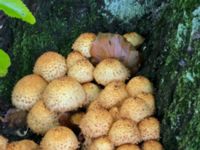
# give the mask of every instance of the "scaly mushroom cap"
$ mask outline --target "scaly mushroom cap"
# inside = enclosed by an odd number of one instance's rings
[[[129,32],[131,33],[127,33],[122,36],[135,47],[139,46],[140,45],[144,42],[144,38],[142,36],[135,32]]]
[[[72,48],[74,51],[78,51],[84,56],[88,58],[91,57],[90,51],[92,44],[93,41],[95,40],[96,36],[94,33],[84,33],[80,35],[75,41],[72,46]]]
[[[134,144],[127,144],[119,146],[116,150],[140,150],[140,147]]]
[[[39,147],[34,141],[30,140],[22,140],[20,141],[12,142],[7,145],[7,149],[5,150],[37,150]]]
[[[141,134],[142,140],[146,141],[149,140],[158,140],[160,137],[160,124],[159,122],[156,118],[152,117],[148,117],[150,118],[146,118],[139,123],[139,127],[138,125]]]
[[[106,135],[107,134],[109,130],[111,125],[112,125],[113,119],[111,115],[107,110],[102,109],[98,109],[96,110],[92,110],[88,111],[84,117],[82,119],[80,125],[81,130],[84,135],[88,137],[95,138]]]
[[[98,100],[101,106],[107,109],[111,109],[110,108],[117,105],[121,102],[126,98],[128,97],[128,92],[127,92],[125,83],[121,81],[112,81],[114,82],[110,82],[101,92],[98,97]]]
[[[48,109],[52,110],[50,111],[61,112],[70,111],[75,110],[80,107],[85,103],[86,95],[83,88],[82,87],[76,80],[70,77],[65,77],[61,78],[51,81],[45,90],[43,94],[43,96],[44,102]]]
[[[93,80],[93,75],[94,67],[89,61],[85,59],[86,60],[80,60],[75,64],[71,67],[70,67],[68,71],[68,75],[69,77],[73,77],[75,79],[80,83],[82,83],[89,82]]]
[[[71,129],[62,126],[58,126],[58,127],[53,128],[48,131],[43,138],[40,144],[42,150],[76,150],[79,146],[79,144],[76,136]]]
[[[99,94],[101,90],[98,85],[97,85],[93,83],[86,83],[82,85],[84,90],[86,94],[86,101],[85,105],[87,106],[88,105],[93,101],[96,99]]]
[[[138,122],[145,118],[146,117],[150,116],[151,115],[151,111],[150,109],[144,100],[141,99],[136,97],[135,98],[131,97],[129,98],[127,98],[123,103],[120,109],[120,116],[123,118],[131,119],[133,121]]]
[[[112,107],[109,111],[112,116],[114,121],[115,121],[120,119],[120,115],[119,108],[117,107]]]
[[[69,68],[73,66],[75,64],[80,60],[85,60],[86,59],[83,55],[76,51],[73,51],[69,53],[67,57],[66,62],[67,68]]]
[[[160,142],[152,140],[148,141],[145,141],[142,145],[142,150],[164,150],[163,146],[160,144]]]
[[[139,129],[138,130],[137,124],[130,120],[125,119],[121,119],[115,122],[114,122],[110,130],[108,136],[109,134],[109,139],[113,142],[115,146],[118,146],[129,143],[134,144],[136,144],[140,142],[141,140]]]
[[[15,86],[12,93],[12,104],[16,107],[23,110],[29,110],[41,97],[43,92],[47,85],[47,83],[44,79],[37,75],[33,74],[29,75],[28,75],[19,80]]]
[[[65,63],[65,58],[61,55],[56,52],[55,52],[50,51],[46,52],[39,57],[36,62],[33,71],[36,75],[37,74],[41,75],[45,80],[50,81],[63,76],[66,74],[67,70],[66,61]]]
[[[104,85],[104,86],[113,81],[117,81],[117,80],[121,81],[125,81],[130,76],[130,72],[129,71],[121,62],[116,59],[111,58],[107,58],[100,62],[96,67],[94,71],[94,77],[98,84]]]
[[[155,111],[155,100],[154,96],[150,93],[145,93],[143,92],[139,94],[138,93],[137,97],[144,100],[147,104],[149,107],[151,111],[152,116],[153,115]]]
[[[52,112],[48,109],[47,109],[42,100],[40,100],[34,105],[28,114],[27,118],[27,122],[28,126],[34,133],[39,134],[44,134],[50,129],[54,127],[59,125],[58,120],[58,115],[56,113]]]
[[[94,110],[94,111],[100,109],[105,109],[98,103],[100,102],[96,99],[97,100],[92,101],[88,107],[87,111]]]
[[[129,81],[127,85],[127,89],[128,93],[132,96],[135,96],[142,92],[149,93],[153,93],[153,87],[150,81],[146,78],[142,76],[137,76],[135,77],[134,77]]]
[[[8,139],[7,139],[1,135],[0,136],[0,150],[6,150],[6,148],[8,143]]]
[[[101,137],[96,139],[95,139],[89,147],[89,150],[114,150],[114,146],[112,142],[107,138],[109,137]]]

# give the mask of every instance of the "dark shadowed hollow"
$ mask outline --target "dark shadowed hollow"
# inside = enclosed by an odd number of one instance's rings
[[[7,76],[0,79],[0,113],[3,114],[11,107],[10,102],[12,89],[15,83],[22,77],[32,72],[32,68],[36,58],[46,51],[53,50],[58,52],[65,56],[71,51],[72,42],[83,32],[109,32],[122,34],[132,31],[136,31],[145,37],[145,41],[140,50],[142,55],[143,63],[137,74],[146,76],[153,82],[155,89],[157,111],[156,115],[161,120],[161,142],[167,150],[200,150],[200,59],[200,4],[199,0],[59,0],[24,0],[37,19],[37,23],[32,26],[17,20],[8,18],[0,13],[0,47],[7,51],[11,57],[12,63]],[[26,132],[26,127],[10,127],[0,124],[0,133],[12,140],[28,138],[37,140],[41,138],[28,131]],[[21,137],[15,132],[20,129]]]

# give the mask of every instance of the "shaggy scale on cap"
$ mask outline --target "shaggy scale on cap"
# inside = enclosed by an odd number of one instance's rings
[[[48,131],[43,138],[40,144],[42,150],[76,150],[79,146],[79,144],[76,136],[71,129],[62,126],[58,126],[58,127],[53,128]]]
[[[20,141],[12,142],[7,145],[7,149],[5,150],[38,150],[39,147],[34,141],[30,140],[22,140]]]
[[[52,112],[48,109],[47,109],[42,100],[40,100],[35,104],[29,112],[27,118],[27,122],[28,126],[34,133],[39,134],[44,134],[50,129],[54,127],[59,125],[58,120],[58,115],[56,113]]]
[[[139,123],[139,127],[138,125],[141,134],[142,140],[146,141],[149,140],[158,140],[160,137],[160,125],[159,121],[155,118],[154,117],[151,117],[147,118],[143,120]]]
[[[141,140],[139,129],[138,130],[137,124],[130,120],[125,119],[121,119],[115,122],[114,122],[110,130],[108,136],[109,134],[109,139],[113,142],[115,146],[118,146],[129,143],[132,144],[136,144],[140,142]]]
[[[116,150],[140,150],[140,147],[134,144],[127,144],[119,146]]]
[[[125,99],[120,109],[120,116],[123,118],[131,119],[133,121],[138,122],[145,118],[146,117],[150,116],[151,115],[151,111],[150,109],[144,100],[141,99],[136,97],[134,98],[132,97]]]
[[[157,141],[151,140],[149,141],[145,141],[142,145],[142,150],[164,150],[163,146]]]
[[[119,80],[120,81],[125,81],[130,76],[130,72],[129,71],[121,62],[116,59],[111,58],[107,58],[100,62],[96,67],[94,71],[94,77],[98,84],[104,85],[104,86],[113,81]]]
[[[36,61],[33,71],[36,74],[38,74],[42,76],[45,80],[50,81],[63,76],[66,74],[67,70],[66,61],[65,63],[65,58],[61,55],[56,52],[48,51],[41,55]]]
[[[96,36],[94,33],[84,33],[80,35],[75,41],[72,46],[72,48],[74,51],[78,51],[84,56],[88,58],[91,57],[90,51],[92,44],[93,41],[95,40]]]
[[[91,110],[86,113],[82,119],[80,125],[81,130],[84,135],[88,137],[95,138],[106,135],[107,134],[109,130],[111,125],[112,125],[113,119],[111,115],[107,110],[102,109],[99,109],[95,110]]]
[[[63,78],[56,79],[49,83],[43,94],[43,96],[44,102],[48,109],[52,110],[50,111],[61,112],[70,111],[75,110],[80,107],[85,103],[86,95],[84,90],[82,86],[74,79],[70,77],[61,77]]]
[[[107,138],[109,137],[101,137],[96,139],[95,139],[89,147],[89,150],[114,150],[114,146],[112,142]]]
[[[28,75],[19,80],[15,86],[14,87],[12,94],[12,104],[19,109],[25,110],[29,110],[41,97],[43,92],[47,85],[47,83],[44,79],[37,75],[33,74],[29,75]]]
[[[72,51],[72,52],[68,54],[66,61],[67,68],[69,68],[76,64],[77,62],[81,60],[85,60],[86,59],[83,55],[76,51]]]

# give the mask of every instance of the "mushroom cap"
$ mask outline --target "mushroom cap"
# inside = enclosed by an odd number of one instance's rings
[[[25,110],[29,110],[41,97],[43,92],[47,85],[47,82],[41,77],[37,75],[33,74],[29,75],[28,75],[20,79],[15,86],[12,93],[12,104],[19,109]]]
[[[65,58],[61,55],[56,52],[50,51],[48,51],[41,55],[36,61],[33,71],[36,74],[38,74],[42,76],[45,80],[50,81],[63,76],[66,74],[67,70],[66,61],[65,63]]]
[[[112,107],[109,111],[112,116],[114,121],[115,121],[120,119],[120,115],[119,108],[117,107]]]
[[[135,32],[129,32],[131,33],[127,33],[122,36],[135,47],[139,46],[140,45],[144,42],[144,38],[142,36]]]
[[[40,144],[42,150],[74,150],[78,148],[79,146],[79,144],[76,136],[71,129],[62,126],[58,126],[58,127],[53,128],[48,131],[43,138]]]
[[[150,141],[145,141],[142,145],[142,150],[164,150],[163,146],[160,144],[160,142],[153,140],[148,140]]]
[[[146,118],[140,122],[138,126],[140,131],[142,140],[146,141],[149,140],[158,140],[160,137],[160,125],[159,121],[156,118],[152,117],[148,117],[150,118]]]
[[[129,71],[119,60],[111,58],[106,58],[108,59],[105,59],[98,64],[94,70],[94,77],[98,84],[104,85],[104,86],[113,81],[119,80],[120,81],[125,81],[130,76],[130,72]]]
[[[115,146],[118,146],[129,143],[132,144],[136,144],[140,142],[141,140],[139,129],[138,130],[137,124],[130,120],[124,119],[120,119],[113,123],[113,124],[110,130],[108,136],[109,134],[109,139],[113,142]]]
[[[86,59],[83,55],[76,51],[73,51],[69,53],[67,57],[66,62],[67,68],[69,68],[73,66],[75,64],[80,60],[85,60]]]
[[[114,150],[114,146],[112,142],[107,138],[109,137],[102,137],[95,139],[91,144],[89,147],[89,150]]]
[[[80,123],[80,127],[83,134],[88,137],[95,138],[106,135],[107,134],[109,130],[111,125],[112,125],[113,119],[111,115],[107,110],[102,109],[99,109],[95,110],[91,110],[86,113],[82,119]]]
[[[80,125],[80,123],[82,119],[85,114],[84,112],[77,112],[70,117],[70,122],[75,125]]]
[[[127,89],[128,93],[132,96],[135,96],[142,92],[149,93],[153,93],[153,87],[151,82],[146,78],[142,76],[137,76],[135,77],[134,77],[129,81],[127,85]]]
[[[93,110],[96,111],[98,109],[104,109],[99,103],[99,101],[97,99],[93,101],[89,104],[87,111]]]
[[[80,60],[75,64],[71,67],[70,67],[68,71],[68,75],[69,77],[73,77],[75,79],[80,83],[82,83],[89,82],[93,80],[93,73],[94,67],[89,61],[85,59],[86,60]]]
[[[47,109],[42,100],[39,100],[32,108],[29,112],[27,118],[27,122],[28,126],[34,133],[39,134],[44,134],[50,129],[54,127],[59,125],[58,119],[58,115],[56,113],[52,112],[48,109]]]
[[[86,83],[82,85],[84,90],[86,94],[86,101],[85,105],[87,106],[88,105],[93,101],[96,99],[99,94],[101,90],[98,85],[97,85],[93,83],[89,82],[90,83]]]
[[[155,111],[155,100],[154,96],[150,93],[146,93],[142,92],[143,93],[140,93],[136,96],[139,98],[144,100],[149,107],[151,111],[152,116],[153,115]]]
[[[110,108],[117,105],[121,102],[126,98],[128,97],[128,93],[126,89],[126,84],[124,82],[120,81],[113,81],[106,85],[106,86],[101,92],[98,97],[98,100],[101,106],[107,109],[111,109]]]
[[[63,78],[56,79],[49,83],[43,94],[43,96],[44,102],[48,109],[52,110],[50,111],[61,112],[70,111],[75,110],[80,107],[85,103],[86,95],[82,86],[74,79],[70,77],[61,77]]]
[[[145,118],[146,117],[150,116],[151,115],[151,111],[147,104],[146,105],[145,101],[139,98],[135,97],[129,97],[131,98],[127,98],[123,103],[120,109],[120,116],[123,118],[131,119],[133,121],[138,122]]]
[[[17,141],[9,143],[7,146],[7,150],[37,150],[39,147],[34,141],[30,140],[20,140],[22,141]]]
[[[132,144],[127,144],[119,146],[116,150],[140,150],[140,147],[138,145]]]
[[[0,146],[1,150],[6,150],[7,145],[8,143],[8,139],[7,139],[1,135],[0,136]]]
[[[84,33],[80,35],[75,41],[72,46],[72,48],[74,51],[78,51],[84,56],[88,58],[91,57],[90,51],[92,44],[93,41],[95,40],[96,36],[94,33]]]

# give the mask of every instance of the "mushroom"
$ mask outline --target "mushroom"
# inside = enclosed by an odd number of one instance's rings
[[[114,121],[115,121],[120,119],[120,115],[119,108],[117,107],[112,107],[109,111],[112,116]]]
[[[47,109],[42,100],[39,100],[32,108],[29,112],[27,118],[27,122],[28,126],[34,133],[39,134],[44,134],[50,129],[54,127],[59,125],[58,120],[58,115],[56,113],[52,112],[48,109]]]
[[[96,99],[97,100],[92,101],[89,106],[88,105],[87,111],[94,110],[94,111],[100,109],[105,109],[98,103],[100,102]]]
[[[7,149],[5,150],[37,150],[39,147],[34,141],[30,140],[20,140],[22,141],[18,141],[12,142],[7,145]]]
[[[110,141],[108,137],[102,137],[95,139],[91,144],[88,149],[89,150],[114,150],[114,146],[112,142]]]
[[[156,118],[152,117],[148,117],[150,118],[146,118],[140,122],[138,126],[141,134],[142,140],[146,141],[149,140],[158,140],[160,137],[160,125],[159,121]]]
[[[79,126],[81,121],[85,114],[84,112],[77,112],[73,114],[70,118],[70,122],[74,125],[75,125]]]
[[[38,74],[42,76],[45,80],[50,81],[51,81],[57,78],[61,77],[65,75],[67,71],[67,67],[66,65],[65,58],[61,55],[56,52],[50,51],[48,51],[41,55],[36,61],[33,71],[36,74]]]
[[[71,129],[62,126],[58,126],[58,127],[53,128],[48,131],[42,139],[40,145],[42,149],[43,150],[76,150],[79,146],[79,144],[76,136]]]
[[[145,141],[142,145],[142,150],[164,150],[163,146],[160,144],[160,142],[153,140],[148,140],[150,141]]]
[[[106,86],[101,92],[98,97],[98,100],[101,106],[107,109],[111,109],[110,108],[115,106],[119,104],[121,102],[126,98],[128,97],[128,92],[127,92],[125,83],[121,81],[113,81],[106,85]]]
[[[85,60],[86,59],[83,55],[76,51],[72,51],[72,52],[68,54],[66,61],[67,68],[70,68],[71,67],[79,61],[81,60]]]
[[[43,92],[47,85],[47,83],[44,79],[37,75],[33,74],[29,75],[28,75],[19,80],[15,86],[12,93],[12,104],[19,109],[23,110],[27,110],[31,109],[31,108],[41,97]]]
[[[140,147],[138,145],[132,144],[127,144],[119,146],[116,150],[140,150]]]
[[[122,36],[135,47],[137,47],[143,43],[144,42],[144,38],[142,36],[135,32],[129,32],[131,33],[127,33]]]
[[[94,33],[84,33],[80,35],[75,41],[72,46],[72,48],[74,51],[78,51],[84,56],[88,58],[91,57],[90,51],[92,44],[93,41],[95,40],[96,36]]]
[[[136,144],[140,142],[141,140],[140,133],[136,123],[130,120],[124,119],[120,119],[113,123],[113,124],[110,130],[108,135],[110,140],[114,143],[115,146],[118,146],[129,143],[132,144]]]
[[[106,85],[111,82],[114,81],[118,80],[120,81],[124,81],[129,78],[130,74],[129,70],[122,64],[119,60],[111,58],[107,58],[100,62],[96,67],[94,71],[94,77],[97,83],[105,86]]]
[[[93,80],[93,73],[94,67],[89,61],[85,59],[86,60],[80,60],[75,64],[71,67],[70,67],[68,71],[68,75],[69,77],[73,77],[75,79],[80,83],[82,83],[89,82]]]
[[[129,81],[127,85],[127,89],[128,93],[132,96],[136,96],[140,93],[142,92],[149,93],[153,93],[153,88],[152,84],[148,79],[143,76],[138,76],[134,77]]]
[[[145,101],[146,103],[149,107],[151,111],[152,116],[153,115],[155,111],[155,100],[154,96],[150,93],[146,93],[142,92],[143,93],[140,93],[136,96],[139,98]]]
[[[8,143],[8,139],[7,139],[1,135],[0,136],[0,150],[6,150],[6,148]]]
[[[80,127],[82,132],[86,137],[95,138],[106,135],[107,134],[109,130],[111,125],[112,125],[113,119],[111,115],[107,110],[102,109],[99,109],[95,110],[91,110],[86,113],[82,119],[80,123]]]
[[[61,112],[70,111],[75,110],[82,106],[85,103],[86,95],[82,86],[74,79],[70,77],[61,77],[63,78],[56,79],[49,83],[43,94],[43,96],[44,102],[48,109],[52,110],[50,111]]]
[[[124,101],[120,109],[120,115],[123,119],[124,118],[130,119],[136,122],[139,122],[146,117],[150,116],[151,115],[151,111],[147,104],[146,105],[145,101],[139,98],[136,97],[132,98],[134,97],[130,97],[125,100]]]
[[[85,105],[88,106],[91,102],[95,100],[99,94],[101,90],[99,86],[93,83],[89,82],[90,83],[86,83],[82,85],[84,90],[86,94],[86,98]]]

